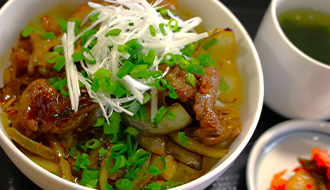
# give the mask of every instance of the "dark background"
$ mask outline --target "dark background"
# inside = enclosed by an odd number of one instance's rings
[[[265,105],[264,105],[257,128],[253,136],[247,146],[229,169],[211,185],[205,190],[243,190],[247,189],[246,184],[246,179],[245,175],[246,171],[246,164],[248,156],[253,144],[264,131],[276,124],[287,119],[276,114]],[[265,12],[271,0],[222,0],[221,2],[223,3],[232,11],[245,27],[252,39],[253,39],[259,26]],[[0,189],[9,190],[34,189],[41,189],[37,186],[21,173],[5,154],[1,147],[0,149]],[[7,1],[5,0],[0,0],[0,7]],[[202,4],[204,0],[200,0]]]

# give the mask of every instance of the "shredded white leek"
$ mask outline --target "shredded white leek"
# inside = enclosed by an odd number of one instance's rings
[[[153,117],[158,110],[157,91],[155,87],[148,86],[146,80],[134,79],[131,76],[127,75],[120,80],[124,86],[132,93],[123,98],[116,98],[102,91],[94,92],[91,88],[92,81],[82,76],[78,71],[70,55],[74,52],[74,41],[78,40],[84,33],[100,25],[98,32],[90,37],[84,47],[88,47],[95,38],[98,41],[90,51],[95,58],[96,63],[92,65],[87,64],[81,60],[81,65],[89,77],[93,80],[93,75],[98,69],[103,68],[108,69],[111,74],[110,80],[113,82],[119,80],[116,75],[122,64],[121,60],[129,58],[128,54],[118,53],[118,45],[121,45],[132,39],[138,39],[144,48],[142,52],[147,54],[151,48],[157,51],[157,55],[152,66],[148,70],[148,72],[158,70],[158,64],[162,61],[162,57],[167,53],[181,54],[180,50],[186,45],[208,36],[207,32],[199,34],[193,32],[193,29],[202,22],[201,18],[197,17],[184,21],[174,15],[168,10],[168,15],[178,21],[178,25],[182,31],[174,33],[167,25],[169,20],[165,19],[157,12],[158,6],[163,0],[157,0],[154,4],[150,4],[145,0],[104,0],[112,5],[101,5],[90,1],[88,4],[94,10],[83,20],[82,25],[92,16],[100,13],[97,20],[93,22],[89,27],[76,36],[74,34],[74,22],[68,22],[68,33],[63,35],[62,40],[66,62],[65,67],[67,74],[68,87],[73,111],[78,111],[80,91],[79,86],[79,81],[84,84],[91,98],[101,106],[104,116],[107,120],[113,111],[120,112],[124,112],[130,115],[134,115],[122,106],[123,103],[131,101],[135,99],[142,103],[143,101],[143,93],[151,89],[151,116]],[[120,29],[121,33],[117,36],[104,37],[111,29]],[[166,37],[162,34],[159,28],[160,22],[165,24]],[[154,25],[156,33],[156,37],[150,36],[149,26]],[[84,54],[89,59],[93,59],[90,55]],[[168,68],[162,76],[166,75]],[[131,27],[129,23],[135,23]]]

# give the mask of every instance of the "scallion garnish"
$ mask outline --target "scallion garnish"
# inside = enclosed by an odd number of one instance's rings
[[[186,140],[185,132],[178,132],[178,134],[180,141],[183,146],[189,146],[189,143],[187,139]]]
[[[153,25],[149,25],[149,28],[151,36],[156,37],[156,33],[155,29]]]
[[[55,51],[50,53],[46,56],[45,60],[50,63],[54,63],[58,61],[61,57],[58,52]]]
[[[76,62],[80,62],[83,58],[83,54],[80,52],[76,52],[71,55],[71,56],[75,63]]]
[[[93,65],[96,63],[95,57],[93,55],[88,48],[82,48],[83,54],[83,59],[84,59],[86,63]],[[92,60],[86,57],[85,54],[85,53],[91,57],[92,59]]]
[[[178,28],[178,21],[176,19],[172,18],[171,18],[168,23],[168,27],[172,30],[177,30]],[[174,24],[174,27],[172,27],[172,22],[176,22]]]
[[[98,79],[94,79],[91,85],[91,90],[95,92],[96,94],[100,88],[99,81]]]
[[[135,136],[139,134],[139,131],[138,130],[134,128],[129,126],[129,127],[126,128],[124,132],[125,133],[131,134],[131,135]]]
[[[31,33],[35,31],[36,29],[33,27],[28,27],[24,29],[21,34],[22,37],[28,37],[30,34]]]
[[[48,32],[50,33],[45,33],[40,35],[45,39],[56,39],[56,37],[54,33],[52,32]]]
[[[208,50],[213,46],[216,44],[217,44],[218,40],[216,38],[212,38],[208,41],[202,46],[204,50]]]
[[[166,168],[166,162],[165,157],[160,157],[151,165],[149,170],[152,175],[156,175],[155,176],[164,172]],[[161,171],[156,165],[158,161],[162,161],[163,167],[163,168]]]
[[[105,134],[114,134],[119,132],[120,130],[120,123],[118,122],[112,122],[109,124],[105,122],[103,126],[104,135]]]
[[[105,122],[105,118],[103,117],[99,117],[101,118],[97,118],[95,123],[93,123],[94,128],[95,127],[99,127],[103,126],[103,125]]]
[[[125,178],[121,178],[123,179],[120,179],[115,183],[118,189],[125,190],[127,190],[133,188],[133,182],[132,184],[131,180]]]
[[[171,111],[171,113],[170,111],[167,117],[169,120],[174,121],[176,117],[176,113],[175,113]]]
[[[174,58],[176,57],[171,53],[168,53],[163,56],[163,61],[169,65],[170,66],[176,65],[174,64],[178,61]],[[169,60],[168,58],[169,56]]]
[[[182,57],[178,60],[180,68],[186,70],[190,64],[188,60],[187,60],[183,57]]]
[[[89,17],[89,20],[92,22],[96,21],[100,18],[98,18],[100,14],[101,13],[97,13],[97,14],[92,15],[94,16]]]
[[[194,75],[195,74],[189,73],[187,73],[187,82],[190,84],[194,87],[196,87],[196,79]]]
[[[139,110],[138,113],[139,118],[141,121],[148,120],[148,116],[147,111],[144,105],[141,105]]]
[[[156,113],[153,119],[156,123],[160,123],[168,111],[170,109],[166,108],[168,107],[162,106]]]
[[[62,19],[58,21],[58,24],[60,28],[61,28],[64,33],[68,32],[67,31],[67,28],[68,22]]]
[[[70,18],[69,21],[71,21],[75,22],[75,26],[76,28],[80,28],[81,24],[81,21],[79,19],[75,18]]]
[[[95,78],[100,80],[101,79],[106,77],[110,77],[110,71],[107,69],[103,68],[99,68],[93,75]]]
[[[59,77],[54,77],[50,79],[49,80],[49,84],[57,90],[57,91],[60,90],[61,80]]]
[[[113,29],[111,30],[105,34],[105,37],[112,36],[117,36],[121,33],[121,29]]]
[[[58,52],[56,53],[61,54],[63,52],[63,48],[59,47],[58,47],[54,49],[54,52]]]
[[[60,88],[60,90],[61,94],[67,97],[69,97],[70,96],[68,91],[65,91],[64,88],[67,84],[67,78],[64,78],[61,83]]]
[[[203,75],[205,74],[204,69],[204,67],[200,65],[194,65],[190,64],[187,68],[187,72],[189,73],[193,73],[197,75]]]
[[[159,26],[160,30],[165,37],[167,34],[165,30],[165,26],[164,28],[165,24],[164,23],[160,23]]]
[[[118,78],[122,78],[126,75],[130,73],[135,66],[132,62],[128,61],[127,60],[124,64],[119,70],[116,75]]]
[[[101,147],[98,151],[101,156],[105,156],[107,153],[107,151],[103,148],[105,147]]]
[[[221,76],[221,82],[219,88],[221,92],[227,92],[229,90],[229,86],[224,79],[224,76]]]
[[[91,140],[87,141],[85,145],[89,148],[91,149],[95,149],[99,147],[101,144],[102,143],[98,140],[93,138],[94,139],[89,139]]]
[[[57,71],[62,71],[60,70],[64,67],[65,63],[65,57],[61,55],[58,57],[60,57],[56,63],[53,68],[54,69]]]

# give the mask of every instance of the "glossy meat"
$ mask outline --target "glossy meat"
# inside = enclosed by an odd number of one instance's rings
[[[62,95],[49,85],[48,81],[45,79],[39,79],[32,82],[25,90],[21,96],[19,103],[19,107],[17,117],[13,122],[13,127],[17,128],[21,133],[33,139],[37,133],[60,134],[66,133],[82,125],[87,119],[96,120],[90,117],[95,114],[99,105],[92,102],[86,92],[82,92],[79,103],[79,108],[76,113],[71,110],[71,106],[70,99]]]
[[[232,120],[225,117],[222,117],[220,112],[214,112],[214,105],[219,88],[220,82],[220,74],[212,67],[204,67],[205,73],[204,75],[195,75],[197,81],[196,88],[186,82],[186,71],[181,69],[178,65],[172,66],[164,78],[169,81],[169,85],[173,86],[178,96],[177,100],[183,103],[188,110],[192,108],[196,116],[196,120],[200,121],[200,125],[194,133],[197,138],[201,140],[204,144],[212,146],[228,140],[237,136],[240,132],[240,122],[234,123],[237,120]],[[166,98],[168,95],[167,91],[159,91],[159,97],[160,103],[166,105]],[[167,65],[163,64],[158,68],[163,71],[166,69]],[[188,108],[190,104],[192,107]]]

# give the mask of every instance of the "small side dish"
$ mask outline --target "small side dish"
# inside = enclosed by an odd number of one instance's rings
[[[311,159],[309,160],[298,158],[299,164],[301,165],[294,170],[295,174],[288,180],[283,179],[282,176],[285,174],[286,170],[279,173],[275,174],[271,184],[270,190],[330,190],[330,156],[328,152],[320,149],[321,148],[315,148],[311,150],[312,154]]]
[[[235,61],[237,50],[234,33],[230,28],[224,29],[217,28],[209,32],[197,33],[193,29],[203,21],[198,17],[184,21],[179,18],[176,12],[178,8],[175,0],[146,2],[146,0],[106,0],[82,5],[65,20],[55,20],[49,15],[41,16],[42,32],[30,27],[23,30],[10,56],[11,66],[4,71],[4,86],[1,90],[2,121],[7,134],[27,157],[48,171],[64,179],[86,187],[109,190],[114,189],[166,189],[178,186],[200,177],[213,167],[216,162],[228,153],[230,145],[241,132],[240,114],[236,106],[242,99],[242,90],[239,74]],[[222,49],[217,48],[217,43],[224,43]],[[223,104],[215,105],[216,100]],[[217,54],[210,54],[217,50]]]

